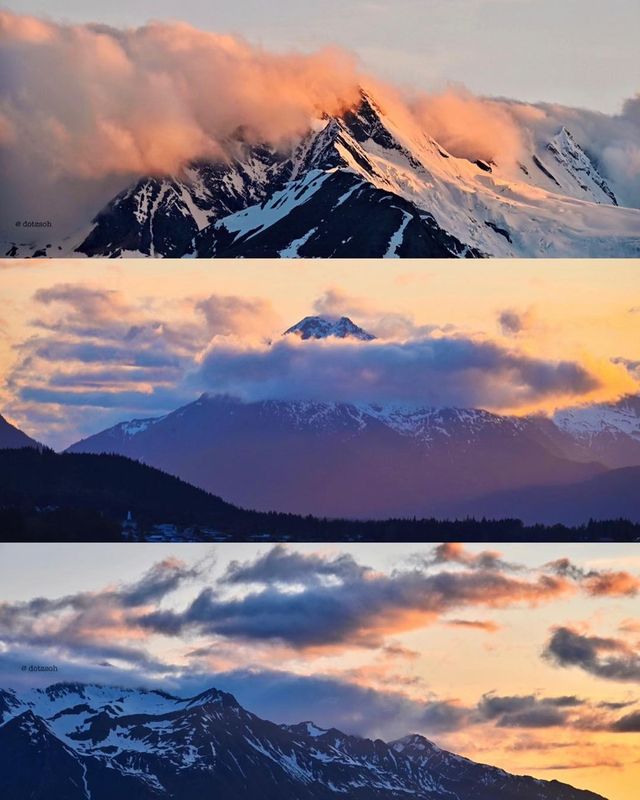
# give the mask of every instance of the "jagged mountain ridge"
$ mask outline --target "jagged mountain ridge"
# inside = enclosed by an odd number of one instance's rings
[[[10,256],[33,255],[255,257],[397,257],[632,256],[640,254],[640,210],[617,207],[616,196],[591,159],[565,127],[550,142],[533,145],[515,177],[504,166],[454,156],[424,132],[393,120],[369,94],[363,92],[360,105],[337,117],[320,119],[290,152],[280,152],[263,144],[251,145],[243,136],[230,144],[227,163],[192,163],[177,177],[144,177],[118,195],[96,216],[90,229],[64,243],[35,250],[12,244],[5,253]]]
[[[0,690],[0,791],[6,800],[41,800],[55,796],[57,800],[106,800],[110,797],[189,800],[214,795],[221,800],[234,800],[240,795],[276,800],[327,800],[338,795],[351,800],[392,800],[409,796],[425,800],[603,800],[599,795],[561,783],[508,774],[505,770],[476,763],[443,750],[422,736],[413,735],[390,743],[349,735],[334,729],[324,730],[310,723],[279,725],[263,720],[241,707],[232,695],[213,689],[186,700],[161,692],[78,684],[55,684],[46,688],[20,692]]]

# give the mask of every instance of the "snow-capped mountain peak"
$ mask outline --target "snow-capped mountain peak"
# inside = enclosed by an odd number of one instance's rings
[[[527,800],[603,800],[596,795],[575,789],[568,785],[512,775],[503,770],[473,762],[440,749],[416,735],[393,743],[345,734],[336,729],[325,730],[307,722],[296,725],[278,725],[258,717],[234,702],[192,706],[192,702],[153,692],[90,686],[73,692],[61,707],[59,690],[40,692],[40,698],[52,698],[35,709],[31,707],[34,690],[27,690],[19,702],[0,723],[0,793],[9,800],[61,798],[68,800],[114,797],[141,800],[190,800],[214,796],[219,800],[236,800],[237,796],[278,798],[282,800],[329,800],[334,797],[346,800],[397,800],[403,796],[423,800]],[[90,698],[112,696],[110,708],[96,707]],[[198,697],[229,698],[224,692],[209,690]],[[88,702],[77,704],[77,694],[82,694]],[[127,707],[118,702],[124,693],[127,697]]]
[[[553,417],[555,425],[582,445],[589,448],[599,460],[611,467],[633,466],[640,463],[640,395],[629,395],[616,402],[570,407],[557,411]]]
[[[413,751],[421,753],[431,752],[439,748],[430,740],[419,734],[410,734],[391,743],[391,745],[397,752],[408,752]]]
[[[564,127],[547,143],[537,143],[515,168],[496,155],[495,163],[455,156],[410,118],[395,119],[370,93],[362,92],[359,104],[339,115],[310,121],[308,131],[287,150],[277,150],[265,143],[229,142],[226,161],[187,163],[179,175],[159,177],[144,176],[125,189],[68,241],[41,246],[11,243],[4,249],[7,256],[51,255],[193,257],[545,257],[637,256],[640,252],[640,209],[618,207],[614,189],[574,136]]]
[[[547,151],[552,154],[556,163],[564,174],[575,182],[586,198],[592,199],[597,203],[602,203],[617,206],[618,202],[614,193],[589,156],[577,142],[569,130],[563,126],[547,145]],[[554,174],[554,178],[561,188],[570,189],[570,185],[565,182],[563,186]]]
[[[331,318],[320,316],[307,316],[286,330],[283,335],[294,335],[303,340],[314,339],[338,338],[342,339],[349,338],[364,341],[370,341],[377,338],[355,324],[351,319],[345,316],[338,318]]]

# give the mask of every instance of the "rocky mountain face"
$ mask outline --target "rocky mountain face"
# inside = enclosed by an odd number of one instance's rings
[[[389,743],[345,734],[335,729],[324,730],[308,722],[295,725],[277,725],[248,712],[229,694],[213,689],[186,700],[160,692],[80,684],[56,684],[44,689],[0,692],[0,795],[7,800],[88,800],[134,800],[195,800],[204,797],[233,800],[240,796],[273,800],[327,800],[336,796],[349,800],[394,800],[411,796],[419,800],[602,800],[599,795],[556,782],[515,775],[446,752],[422,736],[414,735]]]
[[[14,242],[5,245],[5,256],[50,256],[263,257],[331,257],[354,258],[409,257],[571,257],[638,256],[640,252],[640,210],[618,207],[615,193],[590,157],[565,127],[548,142],[536,142],[517,165],[456,157],[417,126],[394,119],[372,96],[362,91],[360,103],[340,116],[317,119],[307,134],[287,151],[249,142],[243,132],[227,144],[227,160],[214,163],[190,163],[176,176],[144,176],[116,196],[82,231],[66,241],[36,246]]]

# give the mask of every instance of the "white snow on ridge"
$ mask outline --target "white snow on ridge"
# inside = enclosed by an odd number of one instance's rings
[[[333,205],[330,214],[339,215],[339,208],[364,187],[372,187],[406,200],[420,210],[431,214],[440,227],[465,246],[495,257],[640,257],[640,209],[619,207],[612,188],[579,143],[565,127],[548,142],[530,142],[529,151],[516,163],[487,163],[454,156],[410,120],[395,121],[363,93],[364,106],[341,118],[315,120],[292,154],[266,154],[241,145],[237,157],[211,175],[211,165],[190,165],[180,180],[143,180],[114,203],[118,208],[133,197],[135,206],[131,221],[152,231],[162,214],[178,212],[199,231],[228,231],[236,242],[254,237],[281,221],[323,189],[324,180],[337,171],[359,178]],[[300,249],[318,229],[320,220],[292,234],[291,241],[279,251],[280,257],[298,258]],[[88,230],[44,251],[48,256],[65,257],[82,255],[74,252],[88,234]],[[396,257],[410,218],[406,213],[400,225],[391,236],[384,257]],[[43,254],[27,244],[8,248],[14,257]],[[120,251],[116,242],[104,246],[128,257],[145,255],[137,250]],[[228,210],[243,205],[243,209],[228,214]],[[288,182],[282,187],[281,178],[288,175]],[[369,125],[372,138],[364,139]]]
[[[272,226],[285,217],[297,206],[307,201],[314,193],[318,191],[330,173],[317,170],[311,170],[301,179],[288,184],[286,188],[275,193],[263,205],[254,205],[223,218],[216,223],[218,227],[223,227],[230,232],[236,234],[235,239],[243,237],[249,239],[257,233]]]
[[[288,247],[280,251],[280,258],[294,258],[298,256],[298,250],[317,232],[317,227],[311,229],[301,237],[291,242]]]
[[[408,224],[412,218],[410,214],[406,212],[403,212],[403,220],[399,227],[393,234],[389,242],[388,249],[384,256],[386,258],[397,258],[399,257],[397,252],[403,241],[404,233]]]
[[[600,404],[591,406],[576,407],[560,410],[555,413],[553,419],[557,426],[564,431],[587,441],[600,433],[621,434],[629,436],[640,442],[640,413],[630,404],[622,402],[615,405]]]
[[[141,419],[135,419],[121,423],[113,428],[112,430],[114,434],[119,431],[125,436],[131,438],[145,431],[152,426],[163,421],[167,418],[168,414],[166,414],[161,416]]]

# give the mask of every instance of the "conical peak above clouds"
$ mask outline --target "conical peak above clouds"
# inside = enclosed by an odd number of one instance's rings
[[[314,339],[339,338],[343,339],[347,338],[368,341],[375,340],[375,336],[357,325],[349,317],[343,316],[338,318],[315,315],[305,317],[297,323],[286,330],[283,335],[294,335],[303,340]]]

